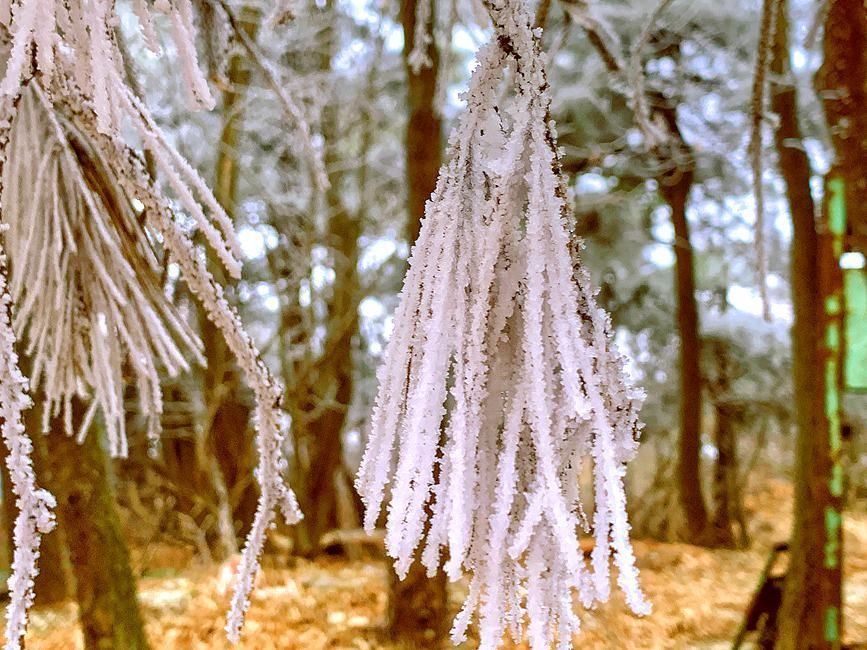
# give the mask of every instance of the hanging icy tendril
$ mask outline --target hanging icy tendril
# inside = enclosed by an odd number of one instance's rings
[[[619,583],[633,612],[646,615],[650,608],[640,589],[629,539],[623,479],[626,463],[637,449],[639,392],[628,384],[610,338],[608,317],[598,306],[566,225],[565,188],[558,163],[543,60],[526,6],[519,0],[489,3],[496,38],[482,50],[466,96],[467,108],[449,142],[449,161],[442,169],[411,259],[384,364],[368,443],[356,483],[366,506],[365,527],[374,528],[389,487],[386,546],[401,576],[418,556],[431,574],[442,568],[455,580],[465,571],[471,575],[469,594],[452,630],[453,641],[461,641],[472,616],[479,616],[481,648],[496,648],[507,630],[520,639],[525,629],[533,648],[570,647],[579,625],[573,599],[588,607],[609,597],[609,566],[613,552]],[[589,529],[578,490],[579,473],[584,462],[593,463],[595,547],[588,567],[579,548],[579,525]],[[510,100],[500,105],[499,85],[506,76],[516,88]]]
[[[6,611],[5,637],[7,650],[16,650],[21,647],[21,640],[26,630],[27,612],[34,599],[34,581],[38,570],[37,566],[41,535],[50,531],[55,525],[52,510],[56,504],[52,495],[37,487],[31,459],[32,444],[24,429],[21,413],[31,405],[27,392],[27,381],[19,370],[15,350],[15,336],[11,326],[10,315],[12,301],[7,289],[5,252],[0,246],[0,430],[8,452],[6,462],[18,511],[13,530],[14,550],[11,575],[8,580],[10,602]]]

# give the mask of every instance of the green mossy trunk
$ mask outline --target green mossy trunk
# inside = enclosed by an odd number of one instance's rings
[[[51,434],[46,439],[48,467],[43,483],[57,498],[57,517],[69,550],[85,650],[146,650],[148,646],[137,599],[136,582],[130,563],[130,557],[121,529],[110,479],[110,471],[107,453],[100,443],[100,431],[94,426],[81,445],[63,433],[62,422],[55,421]],[[74,423],[80,422],[83,406],[76,402],[74,407]]]

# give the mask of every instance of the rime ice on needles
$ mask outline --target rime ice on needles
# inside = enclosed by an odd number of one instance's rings
[[[128,365],[136,379],[142,410],[149,424],[148,432],[153,442],[158,437],[162,403],[159,368],[172,377],[189,369],[187,357],[204,363],[200,342],[166,297],[160,283],[161,267],[129,198],[110,180],[112,163],[68,122],[66,128],[38,84],[30,84],[24,91],[11,131],[3,174],[3,221],[9,226],[4,240],[12,252],[10,294],[15,305],[14,326],[26,343],[25,351],[32,359],[31,383],[45,394],[44,428],[47,432],[51,418],[62,413],[71,428],[70,403],[75,397],[92,394],[91,404],[78,431],[66,430],[69,435],[85,436],[98,407],[103,410],[111,454],[126,456],[123,366]]]
[[[22,412],[31,406],[27,391],[27,383],[18,366],[15,348],[15,336],[10,322],[11,300],[7,287],[5,251],[0,246],[0,430],[8,452],[6,462],[18,510],[13,533],[15,547],[11,575],[8,581],[10,601],[6,611],[5,637],[7,650],[16,650],[21,647],[21,641],[26,629],[27,611],[34,598],[33,586],[36,575],[41,535],[50,531],[55,525],[52,509],[56,506],[53,496],[44,490],[37,488],[31,458],[32,444],[22,424]]]
[[[630,543],[623,483],[625,464],[637,450],[639,391],[629,385],[611,340],[608,316],[598,307],[567,225],[566,193],[557,158],[544,63],[526,6],[519,0],[500,0],[487,4],[495,29],[494,41],[482,49],[466,96],[467,108],[449,142],[449,162],[443,167],[411,259],[384,364],[367,447],[356,483],[366,506],[365,526],[374,527],[389,489],[386,548],[403,576],[418,555],[431,574],[442,567],[455,580],[465,571],[472,575],[469,595],[452,629],[453,640],[460,642],[473,615],[480,619],[481,648],[496,648],[507,631],[520,638],[525,628],[533,649],[547,648],[557,639],[560,648],[570,648],[579,625],[573,599],[588,607],[609,597],[611,554],[629,606],[640,615],[650,610],[640,589]],[[578,491],[578,475],[584,462],[593,464],[595,510],[587,521]],[[589,566],[580,551],[578,530],[591,524],[596,542]],[[499,86],[505,78],[515,89],[504,101]]]
[[[194,296],[201,302],[208,317],[220,330],[254,394],[256,404],[254,416],[259,463],[255,475],[260,488],[259,503],[238,569],[237,579],[226,628],[230,640],[238,642],[258,567],[258,560],[263,548],[267,529],[273,523],[276,510],[281,510],[287,523],[295,523],[302,518],[295,495],[282,478],[287,465],[282,453],[283,430],[279,405],[282,388],[272,376],[243,325],[237,312],[224,297],[223,287],[218,284],[208,269],[205,258],[175,218],[166,198],[153,183],[139,155],[128,147],[117,135],[102,133],[99,129],[93,111],[82,110],[82,100],[70,90],[60,102],[64,113],[76,116],[76,123],[88,140],[115,164],[118,185],[127,196],[141,202],[148,226],[161,237],[164,248],[181,269],[181,276]],[[144,107],[136,103],[137,110],[144,111]]]
[[[105,132],[115,129],[123,112],[121,104],[126,86],[122,83],[123,63],[114,32],[118,19],[115,13],[115,0],[0,0],[0,23],[10,30],[13,44],[4,76],[0,85],[0,95],[16,96],[23,82],[32,76],[31,51],[36,48],[36,70],[50,80],[58,71],[56,63],[57,47],[61,42],[74,59],[75,81],[84,92],[93,99],[101,130]],[[195,45],[196,31],[194,25],[191,0],[155,0],[152,9],[169,16],[183,74],[192,104],[196,107],[213,108],[215,102],[198,63]],[[159,47],[151,16],[151,8],[147,0],[135,0],[134,7],[147,43],[153,50]]]
[[[35,378],[45,390],[50,412],[68,412],[72,397],[86,397],[105,414],[114,453],[124,454],[121,365],[131,367],[155,436],[161,404],[157,368],[173,374],[185,368],[187,357],[200,358],[200,344],[162,295],[152,242],[158,241],[181,269],[181,275],[225,338],[256,398],[254,420],[260,461],[255,474],[260,487],[259,505],[239,568],[227,629],[230,639],[238,640],[267,530],[279,508],[291,524],[302,518],[295,497],[282,478],[286,466],[280,449],[284,434],[279,403],[282,390],[266,367],[234,308],[227,301],[192,238],[197,230],[233,277],[240,276],[239,246],[230,219],[196,171],[170,145],[143,104],[127,84],[115,32],[114,0],[0,0],[0,45],[11,45],[5,75],[0,83],[0,219],[9,230],[6,240],[13,244],[11,297],[2,276],[5,321],[0,322],[3,435],[11,450],[12,473],[22,513],[16,528],[16,547],[6,648],[20,648],[35,572],[39,533],[50,528],[50,495],[36,488],[27,456],[30,445],[20,426],[20,410],[27,404],[26,381],[17,370],[9,312],[15,302],[15,327],[27,332],[28,352],[34,354]],[[190,0],[156,0],[152,8],[170,16],[188,90],[196,103],[207,107],[214,103],[197,62]],[[192,233],[180,225],[166,195],[148,174],[139,154],[124,143],[119,127],[122,120],[137,131],[144,149],[153,155],[158,173],[195,226]],[[135,0],[135,8],[148,43],[157,48],[148,0]]]

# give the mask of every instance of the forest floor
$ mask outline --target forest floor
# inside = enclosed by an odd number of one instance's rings
[[[636,540],[635,547],[643,585],[655,608],[651,616],[640,619],[629,614],[619,596],[597,611],[582,613],[583,631],[573,645],[582,648],[729,648],[773,543],[787,538],[791,513],[791,485],[781,480],[765,480],[747,496],[745,505],[751,522],[751,548],[743,551],[709,550],[686,545]],[[383,561],[327,560],[295,563],[291,568],[267,568],[254,594],[242,642],[238,647],[245,650],[397,649],[384,638],[382,630],[386,601],[386,575]],[[230,649],[224,637],[225,614],[229,601],[225,569],[191,565],[188,556],[165,550],[149,555],[149,564],[140,583],[140,594],[148,632],[155,649],[170,650]],[[860,504],[845,516],[845,634],[850,641],[867,641],[867,506]],[[34,610],[26,645],[29,650],[69,650],[82,647],[73,604]],[[461,594],[453,593],[455,610],[459,607]],[[463,648],[475,647],[470,641]]]

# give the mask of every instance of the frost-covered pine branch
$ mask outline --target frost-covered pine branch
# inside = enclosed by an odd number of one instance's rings
[[[38,84],[32,83],[25,89],[11,131],[4,169],[3,220],[9,227],[4,239],[12,252],[10,295],[16,307],[14,329],[21,334],[27,355],[32,359],[31,382],[45,397],[43,429],[47,431],[52,418],[63,415],[69,435],[85,436],[98,408],[103,413],[111,454],[124,457],[127,452],[123,391],[125,366],[133,372],[151,443],[158,441],[162,399],[159,369],[172,378],[189,369],[188,358],[204,363],[201,343],[167,298],[160,284],[161,267],[133,204],[112,179],[112,163],[55,110]],[[71,431],[71,400],[83,393],[93,398],[78,431]]]
[[[282,478],[287,465],[281,447],[286,434],[282,423],[280,404],[282,388],[272,375],[262,359],[251,337],[245,331],[238,312],[225,298],[223,289],[210,273],[204,256],[175,217],[168,201],[147,173],[143,159],[117,135],[102,133],[98,128],[93,111],[89,111],[85,102],[71,92],[64,96],[64,112],[75,116],[76,123],[82,131],[114,164],[117,174],[117,182],[128,196],[141,202],[143,215],[149,227],[158,234],[171,260],[177,263],[181,270],[181,276],[194,296],[201,302],[209,319],[217,326],[253,391],[256,403],[254,417],[259,463],[255,473],[260,489],[259,503],[238,569],[236,586],[226,628],[230,641],[238,641],[254,583],[267,530],[274,520],[276,510],[280,509],[287,523],[297,523],[302,517],[295,495]]]
[[[230,219],[200,176],[168,141],[145,106],[127,84],[116,38],[114,0],[0,0],[0,44],[8,46],[7,68],[0,86],[0,220],[9,230],[5,240],[12,246],[10,296],[3,275],[2,296],[7,320],[1,323],[3,373],[0,377],[4,432],[22,514],[16,529],[16,563],[12,578],[7,649],[19,649],[32,593],[40,533],[50,528],[50,495],[37,489],[27,457],[30,445],[20,424],[20,411],[30,401],[12,349],[14,338],[9,312],[15,306],[14,330],[25,333],[26,351],[34,357],[34,383],[46,393],[48,418],[61,412],[71,429],[69,404],[74,396],[91,400],[91,408],[78,435],[84,435],[97,408],[103,410],[113,453],[123,455],[126,449],[122,396],[124,367],[131,368],[155,438],[162,404],[158,371],[174,374],[187,368],[188,358],[202,361],[201,345],[162,293],[154,246],[157,241],[182,270],[182,276],[226,339],[256,397],[254,417],[260,461],[255,474],[260,486],[260,501],[239,569],[227,630],[233,641],[239,636],[267,530],[279,507],[290,524],[302,518],[295,497],[282,478],[285,467],[281,444],[285,434],[279,403],[282,390],[266,367],[238,315],[207,268],[204,253],[191,240],[198,231],[233,277],[240,276],[239,246]],[[170,16],[186,84],[196,103],[206,107],[213,103],[197,61],[190,0],[157,0],[153,8]],[[122,120],[133,127],[175,202],[149,175],[139,154],[124,141],[119,128]],[[156,48],[149,2],[138,0],[135,5],[146,39]]]
[[[16,96],[23,82],[37,72],[52,81],[58,73],[57,48],[61,43],[74,59],[75,82],[89,96],[93,98],[101,131],[117,129],[123,109],[120,103],[126,86],[122,81],[123,65],[121,53],[115,40],[115,26],[118,22],[114,0],[0,0],[0,23],[11,32],[12,47],[0,88],[0,94],[10,97]],[[145,0],[136,0],[134,8],[147,44],[156,51],[159,47],[151,13],[155,11],[167,15],[171,22],[174,42],[178,52],[181,71],[193,107],[213,108],[215,101],[198,63],[195,45],[196,32],[191,0],[156,0],[152,6]],[[31,59],[34,49],[36,62],[35,70]]]
[[[473,615],[480,620],[481,648],[496,648],[507,630],[520,639],[525,628],[533,649],[547,648],[556,638],[561,648],[569,648],[580,623],[573,609],[575,597],[585,608],[608,599],[611,554],[629,606],[640,615],[650,608],[639,588],[629,536],[623,481],[625,464],[637,450],[639,391],[630,386],[611,340],[608,317],[597,305],[568,225],[565,182],[560,172],[544,61],[523,0],[494,0],[486,4],[494,24],[494,39],[482,49],[466,96],[467,108],[450,140],[448,158],[428,205],[422,230],[412,255],[384,364],[368,443],[356,483],[366,506],[365,527],[374,528],[389,490],[385,545],[401,576],[417,558],[433,573],[443,568],[453,580],[470,573],[470,592],[452,630],[453,641],[460,642]],[[588,522],[577,487],[583,464],[593,464],[594,512]],[[588,567],[580,550],[579,530],[592,524],[596,544]],[[515,91],[503,102],[498,87],[505,79]]]

